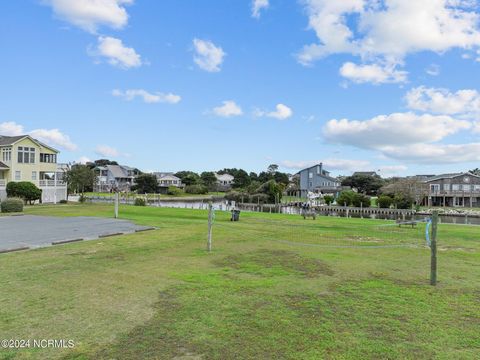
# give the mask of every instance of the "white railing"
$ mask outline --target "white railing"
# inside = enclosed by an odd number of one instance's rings
[[[39,180],[39,187],[65,187],[66,185],[66,183],[60,180],[55,182],[55,180]]]
[[[6,187],[6,180],[4,179],[0,179],[0,187]]]

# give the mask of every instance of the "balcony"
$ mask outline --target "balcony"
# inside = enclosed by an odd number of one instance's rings
[[[458,197],[480,197],[480,189],[476,189],[478,190],[450,190],[434,191],[430,191],[428,195],[428,196],[435,197],[451,196]]]
[[[51,180],[39,180],[39,186],[40,188],[53,187],[65,187],[66,185],[66,183],[62,181],[58,180],[59,181]]]

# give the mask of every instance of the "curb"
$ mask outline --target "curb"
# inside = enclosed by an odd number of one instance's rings
[[[5,249],[0,249],[0,254],[14,252],[19,251],[28,250],[31,248],[29,247],[17,247],[19,248]]]
[[[124,235],[127,233],[120,232],[119,233],[115,233],[109,234],[99,235],[98,238],[104,238],[116,236]]]
[[[136,233],[141,232],[143,232],[155,230],[157,229],[154,227],[148,227],[150,228],[140,229],[135,230]]]
[[[73,239],[69,240],[64,240],[52,242],[51,245],[59,245],[69,243],[82,241],[85,239]]]

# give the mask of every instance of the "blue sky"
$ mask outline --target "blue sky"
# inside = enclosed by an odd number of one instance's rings
[[[69,162],[107,157],[146,171],[215,170],[226,167],[240,167],[250,171],[260,171],[275,162],[289,173],[322,160],[334,174],[349,174],[355,170],[379,170],[382,175],[452,172],[480,167],[480,96],[478,85],[480,70],[480,14],[476,0],[419,0],[415,2],[396,0],[243,0],[161,0],[24,0],[0,2],[0,98],[0,135],[29,133],[61,150],[60,161]]]

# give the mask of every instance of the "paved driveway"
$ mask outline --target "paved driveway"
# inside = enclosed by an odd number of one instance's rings
[[[27,247],[31,248],[51,245],[53,243],[79,239],[88,240],[95,239],[100,237],[123,233],[131,233],[137,231],[141,231],[151,229],[148,227],[138,226],[126,220],[110,219],[90,217],[54,217],[26,215],[22,216],[0,216],[0,251],[5,250],[23,247]]]

